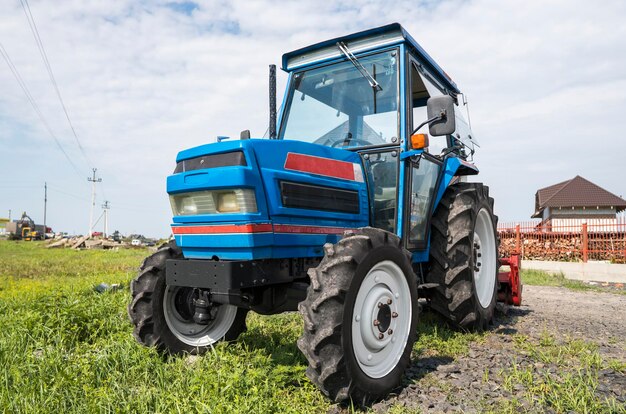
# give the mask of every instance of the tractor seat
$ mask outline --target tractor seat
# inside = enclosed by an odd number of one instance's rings
[[[396,185],[397,168],[397,164],[394,162],[381,162],[373,165],[372,169],[372,173],[374,184],[376,188],[391,187],[395,189]]]

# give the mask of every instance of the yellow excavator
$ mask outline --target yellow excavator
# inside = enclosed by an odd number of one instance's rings
[[[38,231],[35,222],[28,216],[26,212],[23,212],[21,218],[15,223],[14,238],[23,240],[27,241],[43,239],[43,232]]]

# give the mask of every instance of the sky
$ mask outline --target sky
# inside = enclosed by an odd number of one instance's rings
[[[495,1],[491,0],[397,1],[241,1],[31,0],[27,1],[76,136],[72,132],[32,33],[21,0],[0,0],[0,42],[34,99],[57,144],[25,96],[4,59],[0,59],[0,217],[18,217],[24,210],[39,223],[43,222],[44,181],[48,183],[47,224],[57,231],[86,234],[89,224],[91,185],[87,180],[93,167],[103,182],[98,184],[95,217],[101,216],[103,201],[110,201],[109,229],[158,237],[170,235],[171,210],[165,188],[166,177],[173,172],[177,151],[214,141],[217,135],[238,137],[241,130],[249,129],[254,137],[262,137],[268,125],[267,82],[268,64],[280,64],[281,54],[319,41],[399,21],[444,69],[468,97],[473,132],[482,145],[474,158],[481,171],[479,178],[490,187],[500,221],[528,220],[534,209],[535,190],[580,175],[618,195],[626,195],[624,175],[626,107],[626,2],[607,0],[600,7],[592,1],[561,0]],[[278,70],[279,102],[285,87],[286,74]],[[102,230],[102,219],[94,230]]]

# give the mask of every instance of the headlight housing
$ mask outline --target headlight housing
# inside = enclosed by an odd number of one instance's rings
[[[174,216],[182,216],[223,213],[253,213],[258,212],[254,190],[250,189],[227,189],[225,190],[211,190],[199,191],[170,195],[170,202]]]

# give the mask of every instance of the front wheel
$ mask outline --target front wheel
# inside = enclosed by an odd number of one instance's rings
[[[194,321],[195,306],[194,302],[198,297],[198,290],[190,287],[168,286],[165,282],[165,260],[182,258],[182,253],[172,241],[144,261],[138,276],[131,284],[132,300],[127,310],[134,327],[133,336],[143,345],[156,347],[160,350],[174,354],[185,353],[200,354],[217,342],[223,340],[235,340],[245,329],[245,318],[248,311],[231,305],[212,304],[209,308],[209,322],[200,324]]]
[[[298,346],[310,362],[306,375],[329,397],[338,402],[351,398],[357,405],[365,405],[387,394],[400,383],[403,374],[410,362],[410,354],[415,341],[418,316],[417,291],[417,281],[411,267],[409,253],[401,247],[400,238],[381,229],[365,228],[356,231],[334,245],[329,244],[325,246],[326,255],[318,267],[308,271],[311,281],[306,300],[300,303],[299,309],[304,321],[304,333],[298,341]]]

